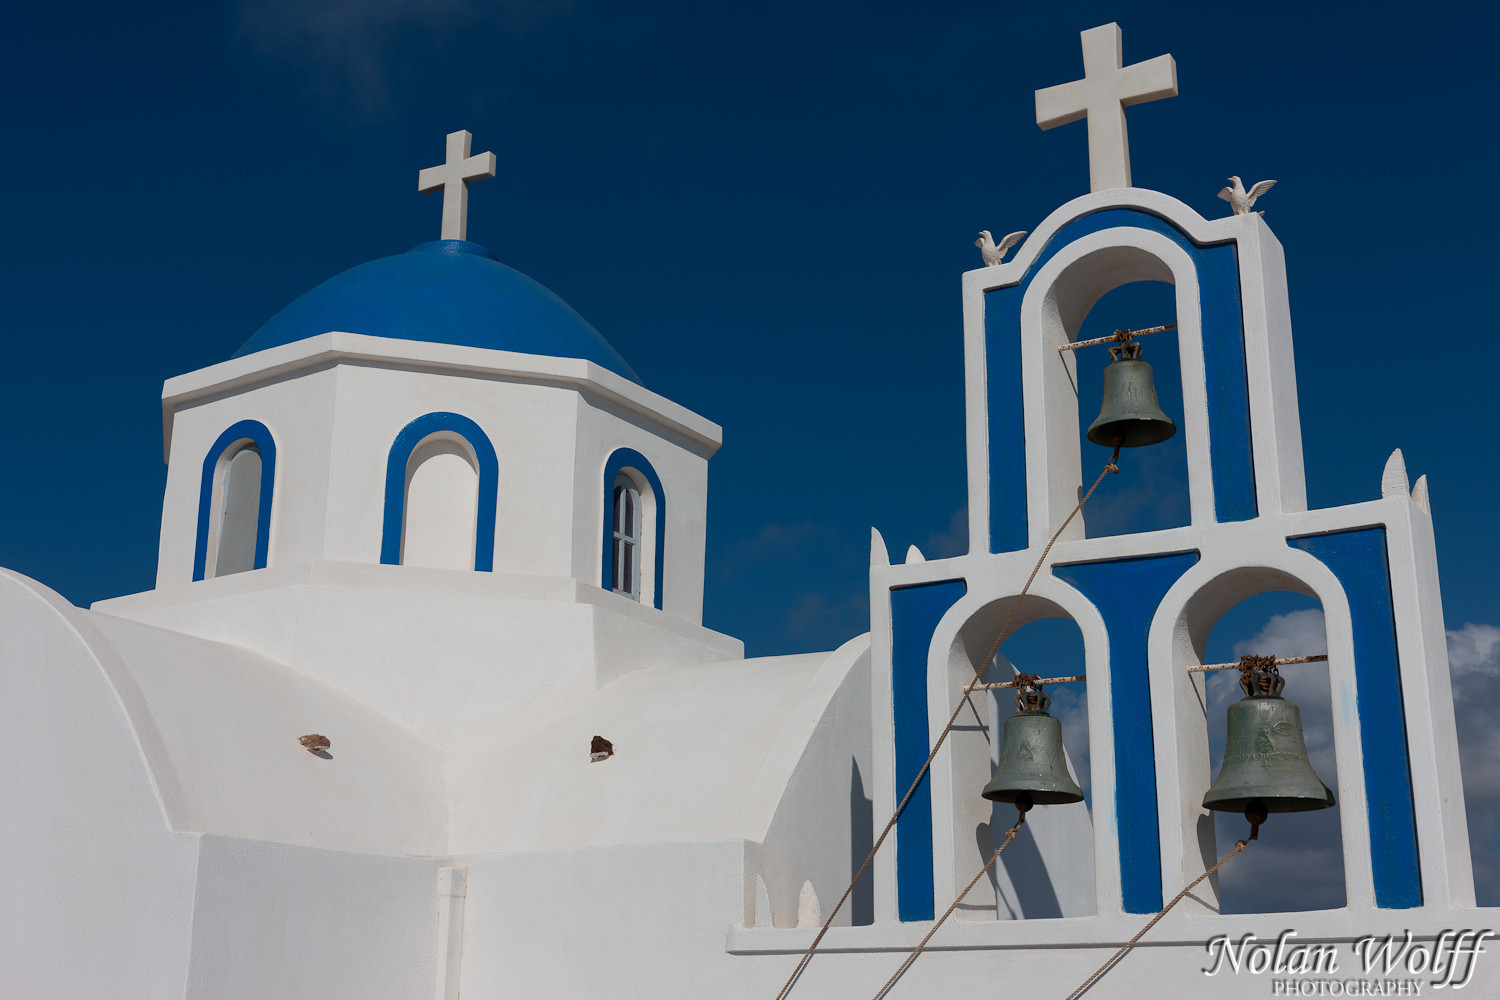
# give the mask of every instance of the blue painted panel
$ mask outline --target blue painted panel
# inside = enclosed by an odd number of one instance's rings
[[[1137,209],[1109,209],[1080,217],[1056,232],[1017,285],[991,291],[985,294],[992,551],[1002,551],[1015,531],[1017,502],[1024,536],[1024,455],[1019,451],[1023,429],[1017,418],[1021,385],[1019,339],[1021,300],[1038,271],[1063,248],[1082,237],[1108,228],[1129,227],[1151,231],[1172,240],[1192,258],[1199,281],[1208,410],[1208,428],[1217,521],[1225,522],[1247,520],[1257,516],[1241,294],[1236,243],[1199,245],[1167,220]],[[1015,483],[1022,484],[1017,500]]]
[[[1240,284],[1236,244],[1231,243],[1209,248],[1191,250],[1200,284],[1200,304],[1211,459],[1217,521],[1224,522],[1254,519],[1258,514],[1254,474]]]
[[[619,472],[627,467],[634,469],[646,478],[655,497],[654,571],[655,575],[654,606],[661,610],[664,590],[664,550],[666,546],[665,520],[667,502],[661,480],[647,459],[640,452],[627,448],[621,448],[612,453],[606,462],[603,483],[603,533],[601,585],[605,590],[611,590],[614,578],[613,551],[613,486]]]
[[[1288,544],[1306,551],[1325,564],[1338,579],[1350,604],[1355,662],[1356,702],[1360,725],[1376,904],[1383,908],[1413,908],[1423,904],[1413,797],[1385,532],[1383,526],[1289,539]]]
[[[1024,286],[1012,286],[987,293],[985,299],[985,321],[990,454],[990,551],[996,553],[1022,550],[1028,546],[1027,478],[1025,459],[1025,431],[1021,363],[1020,303]]]
[[[459,414],[441,411],[426,414],[413,420],[398,433],[388,456],[380,562],[396,566],[400,561],[406,487],[406,469],[413,451],[424,438],[439,431],[448,431],[463,437],[474,452],[479,468],[474,567],[476,571],[492,571],[498,495],[498,463],[496,453],[489,439],[475,422]]]
[[[267,566],[271,511],[274,492],[276,453],[274,440],[269,430],[263,423],[253,420],[241,420],[225,430],[213,444],[203,462],[192,580],[196,582],[205,579],[208,541],[214,476],[218,461],[228,447],[237,441],[249,439],[255,443],[260,453],[262,464],[254,568],[259,569]]]
[[[929,729],[927,687],[928,650],[940,618],[968,591],[964,580],[951,580],[891,589],[890,596],[892,627],[892,695],[894,715],[895,777],[897,802],[905,795],[930,753],[932,736]],[[898,916],[901,921],[931,920],[935,917],[931,783],[925,774],[897,822],[896,857]]]
[[[1080,591],[1099,611],[1109,635],[1110,692],[1116,777],[1115,791],[1123,905],[1127,913],[1155,913],[1163,907],[1157,793],[1147,647],[1151,622],[1165,593],[1200,558],[1197,552],[1053,567],[1054,574]]]

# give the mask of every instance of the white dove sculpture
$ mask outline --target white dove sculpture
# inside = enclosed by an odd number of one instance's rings
[[[1230,203],[1234,215],[1247,215],[1256,200],[1276,184],[1276,180],[1263,180],[1253,185],[1247,193],[1239,176],[1232,176],[1228,178],[1232,186],[1223,189],[1218,193],[1218,197]]]
[[[986,266],[997,266],[1001,264],[1007,252],[1027,235],[1027,231],[1018,231],[1005,236],[997,246],[989,230],[981,230],[979,234],[981,238],[975,242],[975,246],[980,248],[983,261]]]

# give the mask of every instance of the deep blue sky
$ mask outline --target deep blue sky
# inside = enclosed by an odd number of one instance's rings
[[[1320,507],[1377,496],[1385,457],[1399,445],[1413,476],[1429,474],[1449,628],[1500,623],[1493,300],[1496,128],[1485,109],[1500,86],[1492,53],[1497,16],[1473,6],[1322,5],[853,3],[477,2],[472,0],[276,0],[272,2],[24,5],[0,37],[5,208],[0,267],[10,488],[0,493],[0,564],[43,580],[79,604],[152,586],[163,481],[159,395],[162,379],[225,359],[282,305],[336,272],[437,236],[439,198],[415,193],[416,170],[441,161],[445,132],[464,127],[499,158],[499,178],[473,187],[469,235],[570,302],[622,352],[650,387],[724,425],[726,445],[712,463],[706,624],[745,638],[752,655],[830,646],[867,628],[868,527],[879,526],[897,559],[915,542],[931,556],[961,551],[964,471],[959,273],[978,264],[975,230],[1031,229],[1057,205],[1088,190],[1083,125],[1042,132],[1034,124],[1033,90],[1080,76],[1079,29],[1119,20],[1128,62],[1174,53],[1182,96],[1130,110],[1135,184],[1168,192],[1210,217],[1228,212],[1215,195],[1229,174],[1281,182],[1260,205],[1287,252],[1310,501]],[[1157,323],[1149,295],[1101,307],[1098,325]],[[1497,660],[1486,651],[1476,670],[1493,679]]]

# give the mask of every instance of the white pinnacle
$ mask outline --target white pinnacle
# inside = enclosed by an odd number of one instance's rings
[[[496,158],[492,151],[470,156],[472,136],[466,129],[446,135],[446,162],[441,165],[422,169],[419,173],[418,190],[422,193],[443,189],[442,223],[440,240],[466,240],[467,222],[468,181],[492,177],[496,174]]]
[[[1170,53],[1123,68],[1121,29],[1113,22],[1081,32],[1085,79],[1035,91],[1037,123],[1044,130],[1087,117],[1091,192],[1132,186],[1124,107],[1178,95],[1175,62]]]

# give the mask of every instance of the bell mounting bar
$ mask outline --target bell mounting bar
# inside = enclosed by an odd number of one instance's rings
[[[1327,661],[1328,657],[1326,653],[1306,656],[1283,658],[1276,658],[1274,662],[1278,666],[1290,664],[1298,664]],[[1188,672],[1202,672],[1231,669],[1239,669],[1242,664],[1238,661],[1230,663],[1190,666],[1186,668]],[[1083,682],[1087,680],[1085,674],[1051,678],[1041,678],[1036,681],[1036,685]],[[992,690],[1017,687],[1017,681],[1008,681],[975,685],[973,690]]]
[[[1057,349],[1059,353],[1084,347],[1110,343],[1126,343],[1134,337],[1143,336],[1177,329],[1178,324],[1174,322],[1169,324],[1136,330],[1116,330],[1113,335],[1060,345]]]
[[[1284,658],[1277,658],[1273,661],[1276,666],[1326,661],[1328,658],[1327,653],[1307,656]],[[1187,672],[1201,672],[1230,669],[1239,669],[1243,666],[1239,660],[1234,662],[1208,665],[1191,666],[1187,668]]]

